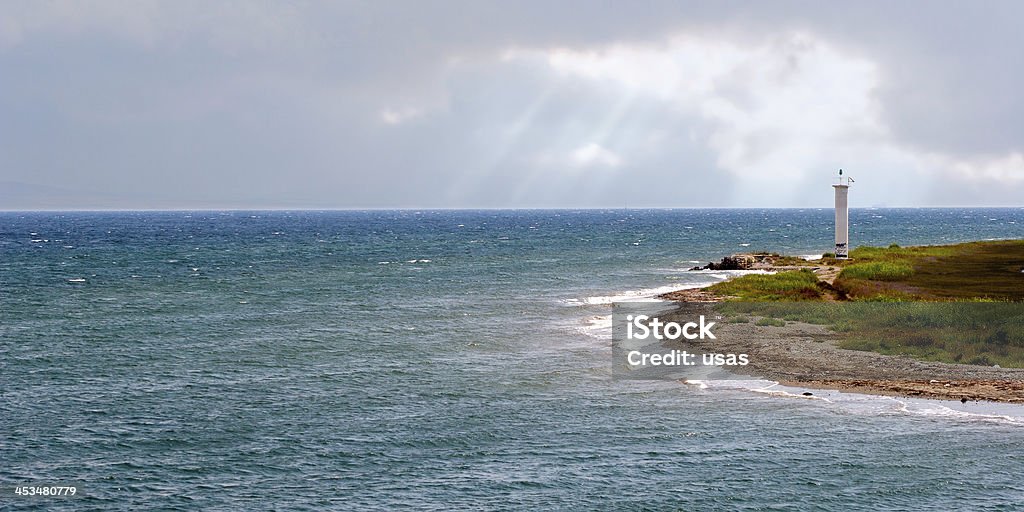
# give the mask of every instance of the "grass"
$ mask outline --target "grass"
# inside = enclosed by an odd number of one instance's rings
[[[745,315],[762,317],[755,324],[781,326],[789,320],[826,325],[836,334],[841,348],[870,351],[893,355],[904,355],[919,359],[939,362],[990,365],[998,364],[1003,367],[1024,367],[1024,303],[1014,302],[912,302],[892,303],[870,302],[728,302],[717,305],[716,311],[730,316]]]
[[[708,290],[733,300],[770,301],[845,300],[885,302],[902,301],[975,301],[979,300],[1024,301],[1024,240],[1005,240],[966,243],[942,246],[902,247],[894,243],[886,247],[857,247],[851,251],[851,258],[841,260],[827,257],[811,263],[794,257],[772,255],[776,265],[790,265],[809,267],[799,271],[789,271],[771,275],[749,275],[714,285]],[[841,272],[831,286],[819,285],[809,268],[822,265],[841,267]]]
[[[844,269],[833,285],[844,296],[853,300],[895,301],[916,300],[977,300],[1024,301],[1024,240],[1005,240],[967,243],[943,246],[901,247],[894,244],[887,247],[859,247],[851,251],[851,260],[842,264]]]
[[[864,246],[855,248],[850,252],[850,259],[854,261],[889,260],[894,260],[910,258],[951,256],[960,252],[968,244],[932,246],[901,247],[895,243],[887,247]]]
[[[898,281],[908,278],[913,274],[914,270],[910,263],[902,261],[873,261],[875,262],[858,263],[847,266],[843,269],[839,277],[847,279],[859,279],[885,281]]]
[[[859,247],[852,250],[848,261],[828,258],[807,265],[831,265],[843,268],[832,285],[821,283],[809,269],[766,275],[749,275],[713,285],[708,290],[728,299],[719,306],[724,313],[736,317],[762,317],[756,325],[784,325],[786,320],[823,324],[841,335],[841,347],[943,362],[1024,367],[1024,240],[1002,240],[939,246],[903,247],[895,244],[885,247]]]
[[[1017,303],[990,303],[946,302],[942,303],[905,303],[897,305],[879,305],[867,315],[858,314],[852,320],[856,326],[846,333],[840,346],[844,348],[873,351],[885,354],[905,355],[920,359],[951,363],[990,365],[998,364],[1004,367],[1024,367],[1024,305]]]
[[[795,271],[782,272],[775,274],[751,274],[715,284],[708,288],[710,292],[736,300],[753,301],[771,301],[816,300],[821,298],[821,291],[818,285],[818,279],[808,268]]]

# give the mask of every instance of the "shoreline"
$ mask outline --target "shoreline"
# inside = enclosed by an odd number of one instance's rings
[[[828,390],[866,395],[924,399],[964,403],[971,402],[982,402],[1024,405],[1024,381],[982,381],[972,382],[941,381],[937,384],[921,381],[781,381],[780,385],[789,387]],[[951,382],[955,382],[958,386],[950,388],[938,387]],[[949,391],[943,392],[943,388]]]
[[[743,353],[750,354],[750,363],[741,373],[778,382],[781,385],[800,388],[823,389],[862,394],[957,401],[984,401],[1024,405],[1024,368],[1011,368],[926,361],[904,356],[840,348],[835,335],[826,326],[797,322],[786,322],[784,326],[759,326],[754,323],[723,324],[719,327],[726,335],[713,342],[691,341],[682,345],[708,351]],[[709,286],[679,290],[657,295],[658,299],[674,302],[695,303],[718,303],[731,298],[706,290]],[[829,286],[838,273],[832,266],[809,264],[808,269],[812,270],[824,286]],[[793,270],[791,266],[775,267],[766,265],[756,269],[771,272]]]
[[[784,326],[759,326],[752,324],[722,324],[719,338],[713,341],[687,341],[686,346],[706,351],[748,353],[750,363],[739,373],[775,381],[785,386],[834,390],[867,394],[965,401],[984,401],[1024,404],[1024,368],[1000,368],[984,366],[923,361],[908,357],[839,348],[837,339],[826,326],[790,321]]]

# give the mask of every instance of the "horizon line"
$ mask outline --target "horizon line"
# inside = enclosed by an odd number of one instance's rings
[[[775,207],[753,206],[748,207],[738,206],[662,206],[640,207],[609,207],[589,206],[587,207],[373,207],[361,208],[357,207],[329,208],[303,207],[290,208],[280,207],[252,207],[224,208],[218,207],[200,208],[80,208],[60,209],[52,208],[30,209],[0,209],[0,213],[73,213],[136,212],[312,212],[405,211],[588,211],[601,210],[624,211],[663,210],[786,210],[832,210],[835,206],[781,206]],[[911,209],[1024,209],[1024,205],[964,205],[942,206],[868,206],[850,207],[850,210]]]

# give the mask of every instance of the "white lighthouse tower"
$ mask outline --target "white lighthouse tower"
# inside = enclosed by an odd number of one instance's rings
[[[835,189],[835,254],[836,258],[844,259],[848,257],[849,252],[848,223],[848,190],[853,180],[848,177],[844,178],[842,169],[839,169],[839,182],[832,187]]]

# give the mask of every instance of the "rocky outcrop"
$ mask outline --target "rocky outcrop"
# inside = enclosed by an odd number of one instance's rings
[[[756,268],[760,264],[764,264],[771,265],[770,255],[738,254],[730,256],[725,256],[719,263],[711,262],[704,266],[696,266],[690,270],[751,270]]]

